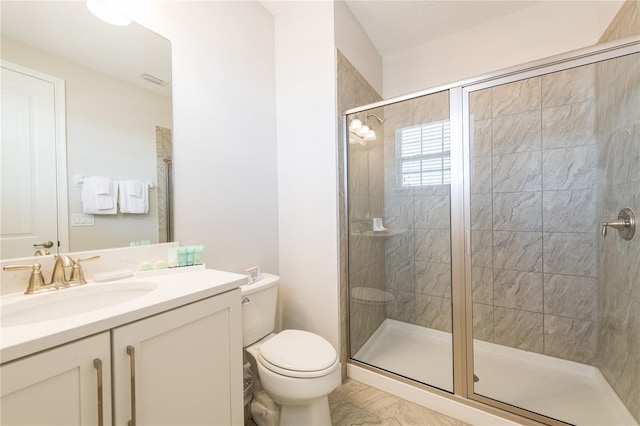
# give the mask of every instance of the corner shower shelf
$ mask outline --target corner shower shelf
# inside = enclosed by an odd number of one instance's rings
[[[354,237],[381,238],[390,238],[390,237],[406,233],[407,229],[389,229],[384,231],[367,231],[358,233],[356,232],[350,234]]]

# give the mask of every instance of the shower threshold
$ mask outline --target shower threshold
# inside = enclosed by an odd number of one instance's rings
[[[608,384],[598,369],[592,366],[486,342],[474,340],[474,372],[480,380],[474,384],[474,393],[577,425],[596,425],[625,426],[638,424]],[[387,318],[356,354],[354,359],[420,382],[452,392],[453,384],[451,334]]]

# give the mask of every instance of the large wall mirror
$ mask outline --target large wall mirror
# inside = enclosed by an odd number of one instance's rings
[[[27,257],[39,254],[92,250],[171,241],[171,48],[168,40],[135,23],[124,26],[114,26],[95,17],[82,1],[1,1],[2,114],[2,156],[0,238],[2,259]],[[96,181],[95,177],[105,177],[114,182],[143,182],[148,191],[143,197],[148,206],[148,212],[104,214],[87,214],[88,203],[81,200],[84,184]],[[37,247],[48,241],[55,243],[50,247]],[[111,209],[100,213],[114,213]]]

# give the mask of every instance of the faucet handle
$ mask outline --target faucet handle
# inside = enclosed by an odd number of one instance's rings
[[[46,285],[42,274],[41,267],[40,263],[36,263],[32,265],[14,265],[4,266],[3,270],[7,271],[26,270],[31,269],[32,271],[27,288],[24,294],[30,294],[35,292]]]
[[[96,256],[91,256],[83,258],[77,258],[73,259],[73,263],[70,277],[68,281],[77,281],[81,284],[86,284],[86,280],[83,273],[80,263],[82,262],[95,260],[101,257],[98,255],[94,255]]]

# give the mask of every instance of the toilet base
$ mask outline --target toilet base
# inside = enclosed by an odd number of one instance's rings
[[[306,404],[302,405],[285,405],[281,406],[280,421],[281,426],[328,426],[332,425],[329,406],[327,395],[313,400]]]

